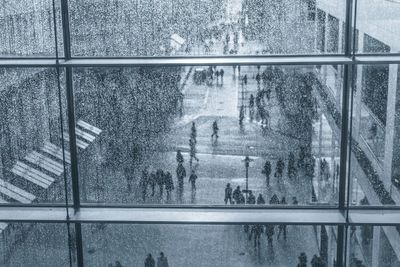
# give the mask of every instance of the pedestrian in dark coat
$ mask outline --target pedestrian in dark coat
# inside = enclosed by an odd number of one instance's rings
[[[148,254],[145,260],[144,265],[146,267],[155,267],[155,261],[151,254]]]
[[[279,199],[275,193],[271,198],[269,202],[269,204],[274,205],[280,204],[279,203]]]
[[[233,201],[232,200],[232,186],[231,188],[230,184],[229,182],[226,186],[225,190],[225,194],[224,201],[226,205],[228,202],[228,200],[231,205]]]
[[[178,182],[178,186],[179,190],[183,190],[184,183],[184,179],[186,176],[186,171],[184,167],[181,163],[179,163],[177,168],[176,171]]]
[[[220,69],[221,83],[223,83],[224,71],[223,69]]]
[[[155,186],[157,181],[157,177],[156,172],[155,174],[153,170],[149,176],[149,183],[152,190],[152,196],[154,196],[155,192]]]
[[[160,252],[160,257],[158,257],[157,263],[157,267],[169,267],[168,261],[167,257],[165,257],[163,252]]]
[[[192,191],[195,191],[196,189],[196,180],[198,179],[197,175],[196,175],[194,170],[192,170],[192,172],[189,178],[189,181],[191,184]]]
[[[241,193],[241,191],[240,186],[236,186],[238,187],[234,190],[233,195],[233,199],[234,199],[236,204],[240,204],[238,203],[239,201],[239,197]]]
[[[184,161],[183,154],[182,156],[181,150],[177,150],[176,160],[177,162],[182,164]]]
[[[165,175],[165,187],[167,194],[167,200],[170,200],[171,195],[171,191],[175,189],[174,188],[173,180],[172,176],[170,172],[167,172]]]
[[[267,237],[268,243],[268,245],[272,246],[273,244],[274,227],[275,226],[271,224],[267,224],[265,227],[265,233]]]
[[[163,171],[164,170],[158,169],[156,173],[156,183],[157,183],[159,187],[160,197],[161,199],[163,196],[163,192],[165,180],[165,175]]]
[[[260,193],[257,199],[257,204],[262,204],[260,205],[265,204],[265,200],[262,195],[261,193]]]
[[[247,203],[250,204],[255,204],[256,202],[256,200],[254,195],[251,190],[249,193],[249,195]]]
[[[266,161],[263,168],[262,172],[265,176],[266,178],[266,182],[267,186],[270,186],[270,175],[272,170],[271,169],[271,164],[267,159]]]

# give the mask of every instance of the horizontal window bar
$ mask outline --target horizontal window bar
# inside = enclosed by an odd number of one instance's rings
[[[278,224],[280,223],[302,225],[323,224],[345,224],[345,220],[342,214],[337,210],[317,210],[313,209],[303,210],[286,209],[266,210],[241,209],[237,210],[231,209],[194,209],[156,208],[152,209],[140,208],[82,208],[75,214],[71,213],[69,222],[74,222],[91,223],[95,222],[118,223],[157,224],[244,224],[269,223]],[[66,209],[62,208],[18,208],[2,207],[0,210],[0,222],[11,222],[15,221],[22,222],[67,222]]]
[[[113,58],[93,59],[72,59],[64,62],[62,65],[67,66],[179,66],[183,65],[188,66],[198,66],[219,65],[217,66],[230,65],[308,65],[331,64],[342,64],[351,63],[351,59],[343,56],[315,57],[306,57],[308,56],[300,57],[282,56],[280,57],[200,57],[174,58],[170,57],[160,58],[133,58],[129,59],[125,58],[119,58],[111,59]]]
[[[356,225],[366,224],[389,225],[387,226],[396,225],[400,225],[400,211],[398,210],[350,210],[349,213],[349,222],[352,224],[358,224]]]
[[[144,58],[84,58],[65,60],[60,60],[59,65],[65,67],[65,66],[80,67],[121,67],[125,66],[129,67],[136,66],[185,66],[199,66],[218,65],[220,66],[227,65],[309,65],[340,64],[351,64],[351,59],[343,56],[300,56],[296,57],[290,56],[268,56],[264,57],[164,57],[152,58],[148,57]],[[58,65],[55,59],[0,59],[0,67],[49,67]]]
[[[400,56],[366,56],[362,55],[364,56],[356,56],[355,61],[356,59],[356,63],[361,64],[400,64]]]
[[[329,209],[228,209],[220,209],[162,208],[81,208],[79,212],[73,215],[73,209],[70,207],[70,219],[67,220],[66,208],[56,207],[0,207],[0,222],[46,222],[50,223],[55,222],[61,223],[66,222],[94,223],[98,222],[105,223],[124,223],[147,224],[250,224],[262,223],[304,225],[317,225],[321,224],[332,225],[362,225],[367,224],[389,226],[400,225],[400,210],[396,211],[392,210],[349,210],[349,222],[347,222],[342,214],[339,210]]]
[[[56,65],[57,63],[56,59],[28,59],[30,58],[13,59],[1,58],[0,61],[0,67],[51,67]]]
[[[221,66],[242,65],[315,65],[358,64],[400,64],[400,56],[357,56],[354,63],[349,57],[339,56],[273,56],[251,57],[241,57],[166,57],[152,58],[148,57],[144,58],[78,58],[67,60],[60,60],[58,64],[56,59],[31,59],[27,58],[15,59],[0,58],[0,67],[54,67],[58,65],[64,67],[70,66],[75,67],[123,67],[146,66],[200,66],[217,65]]]

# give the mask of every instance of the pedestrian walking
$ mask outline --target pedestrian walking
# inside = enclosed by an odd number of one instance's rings
[[[279,199],[276,194],[273,194],[273,195],[270,200],[269,203],[269,204],[274,205],[280,204],[279,203]]]
[[[277,182],[280,182],[282,178],[283,174],[284,167],[285,165],[284,161],[280,158],[277,162],[276,166],[275,177],[277,178]]]
[[[255,100],[253,94],[251,94],[249,100],[249,105],[250,121],[252,122],[254,118],[254,108]]]
[[[144,264],[145,267],[155,267],[155,261],[151,254],[149,253],[146,258]]]
[[[250,190],[247,202],[247,204],[254,204],[256,203],[256,199],[253,193],[252,194],[252,190],[251,192]]]
[[[257,82],[258,85],[260,85],[261,77],[259,73],[257,73],[255,78]]]
[[[154,196],[155,192],[155,186],[157,181],[157,177],[156,172],[155,174],[153,170],[149,176],[149,183],[152,190],[152,195],[150,196]]]
[[[160,257],[158,257],[157,262],[157,267],[169,267],[168,260],[166,256],[165,257],[163,252],[160,252]]]
[[[228,202],[228,200],[231,205],[232,203],[232,186],[231,188],[230,183],[227,183],[225,190],[225,194],[224,201],[226,205]]]
[[[191,133],[190,138],[193,139],[193,140],[196,145],[197,141],[197,131],[196,127],[195,122],[192,122],[191,131]]]
[[[165,187],[167,195],[167,200],[170,200],[171,198],[171,191],[175,189],[174,188],[173,180],[172,176],[170,172],[166,172],[165,177]]]
[[[190,154],[190,166],[192,166],[192,162],[194,158],[197,162],[199,162],[199,160],[196,155],[196,144],[194,140],[192,139],[194,138],[190,138],[189,140]]]
[[[165,177],[164,179],[165,175],[163,171],[164,170],[158,169],[156,173],[156,182],[159,187],[159,197],[162,198],[163,196],[163,192]]]
[[[233,195],[233,199],[234,199],[236,204],[239,204],[239,197],[241,193],[241,191],[240,186],[236,186],[238,187],[234,190]]]
[[[176,161],[179,163],[177,164],[181,164],[185,161],[184,160],[182,153],[180,149],[178,149],[177,152],[176,157]]]
[[[221,80],[221,84],[223,84],[224,71],[221,67],[220,72]]]
[[[238,203],[236,204],[245,204],[245,198],[242,192],[241,191],[238,197]]]
[[[261,193],[260,193],[257,199],[257,204],[261,204],[259,205],[265,204],[265,200],[262,195]]]
[[[295,157],[293,153],[291,152],[289,153],[288,166],[288,177],[291,178],[292,178],[296,176],[297,170],[295,166]]]
[[[217,121],[215,120],[212,125],[212,130],[213,132],[211,136],[211,138],[213,141],[215,136],[215,141],[217,140],[219,136],[218,135],[219,128],[218,127]]]
[[[266,183],[269,188],[270,184],[270,176],[272,169],[270,161],[266,160],[266,161],[263,168],[262,173],[265,175],[266,179]]]
[[[242,104],[240,108],[239,119],[239,125],[242,126],[243,126],[243,122],[245,114],[244,106]]]
[[[297,267],[307,267],[307,257],[305,253],[303,251],[298,258],[299,262],[297,265]]]
[[[184,179],[186,176],[186,171],[182,163],[179,163],[177,168],[176,171],[178,183],[178,192],[181,198],[182,192],[183,194],[184,183]]]
[[[244,75],[243,79],[244,85],[247,85],[247,75],[248,74]]]
[[[267,237],[268,245],[272,247],[273,245],[274,226],[275,225],[270,224],[266,224],[268,225],[265,225],[265,233]]]
[[[294,205],[298,205],[298,201],[296,197],[292,197],[292,204]]]
[[[217,70],[215,72],[216,78],[216,82],[218,85],[220,73],[219,70]]]
[[[251,227],[249,239],[250,239],[250,241],[252,236],[254,239],[254,246],[255,248],[260,247],[260,239],[261,235],[263,232],[263,226],[259,224],[256,224]]]
[[[198,179],[197,175],[196,175],[194,170],[193,169],[189,178],[189,182],[191,183],[191,187],[192,191],[195,191],[196,189],[196,180]]]

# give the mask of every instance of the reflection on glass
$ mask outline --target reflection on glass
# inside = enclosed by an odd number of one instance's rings
[[[0,265],[5,267],[20,266],[76,266],[75,262],[70,265],[67,225],[65,224],[58,224],[46,223],[42,224],[20,223],[0,223]],[[76,249],[73,245],[72,249]]]
[[[56,69],[44,68],[27,69],[23,68],[6,68],[0,70],[0,76],[2,81],[0,89],[0,198],[1,202],[14,202],[26,204],[42,202],[60,202],[65,200],[65,196],[63,175],[64,171],[61,134],[60,127],[60,110]],[[66,110],[63,106],[64,116],[64,130],[67,131],[66,124]],[[70,157],[66,153],[66,161],[70,163]],[[65,106],[65,99],[62,93],[62,102]],[[63,76],[61,72],[61,80]]]
[[[175,55],[202,55],[273,54],[338,53],[343,52],[341,43],[343,34],[339,29],[344,20],[345,1],[341,0],[330,1],[322,0],[299,1],[255,0],[238,1],[182,0],[141,1],[137,0],[121,1],[83,1],[71,0],[70,5],[72,53],[77,56],[152,56]],[[321,10],[330,18],[325,20],[314,19]],[[327,32],[327,36],[315,32],[316,26]],[[316,47],[316,43],[326,44],[321,47]],[[329,13],[325,13],[328,8]]]
[[[348,261],[350,267],[370,266],[391,267],[396,267],[400,266],[400,257],[398,249],[399,241],[399,234],[398,227],[363,225],[361,226],[353,226],[349,227],[349,250]]]
[[[4,0],[0,2],[1,9],[0,16],[0,31],[2,34],[2,38],[0,38],[0,56],[55,56],[54,22],[52,0],[32,1],[28,0],[10,1]],[[59,1],[56,1],[56,9],[57,27],[61,29],[61,19]],[[59,43],[58,46],[62,47],[62,35],[60,30],[58,38]]]
[[[285,67],[247,66],[215,67],[196,67],[136,68],[75,68],[73,77],[76,103],[79,167],[82,201],[87,202],[162,204],[253,204],[257,202],[271,204],[312,204],[323,203],[333,205],[337,202],[341,108],[329,90],[341,91],[340,82],[332,78],[328,80],[323,78],[336,70],[332,66],[312,67]],[[330,90],[324,82],[333,84]],[[336,79],[341,76],[335,72]]]
[[[120,262],[122,266],[143,266],[145,261],[168,261],[170,266],[295,266],[301,262],[306,262],[308,267],[310,263],[318,262],[325,264],[319,266],[332,266],[336,255],[336,227],[328,226],[258,225],[236,226],[228,225],[156,225],[90,224],[83,225],[82,232],[84,240],[84,255],[85,265],[92,266],[104,266]],[[164,255],[161,260],[161,251]]]
[[[397,103],[399,95],[398,72],[398,65],[359,65],[357,69],[353,94],[352,135],[351,162],[352,192],[352,204],[357,205],[396,205],[400,193],[399,189],[400,183],[400,171],[399,167],[400,159],[400,151],[398,148],[400,134],[399,131],[399,117],[400,111]]]
[[[399,32],[398,27],[388,27],[388,25],[396,25],[400,22],[400,18],[398,14],[400,14],[400,6],[398,0],[368,0],[357,2],[357,12],[356,17],[357,21],[356,24],[359,31],[358,35],[359,41],[359,53],[395,53],[399,52],[399,46],[398,48],[399,38],[398,40]]]

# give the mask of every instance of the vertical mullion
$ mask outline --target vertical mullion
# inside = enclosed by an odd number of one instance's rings
[[[349,155],[350,151],[350,144],[351,138],[349,135],[350,130],[349,119],[350,102],[349,99],[350,95],[353,65],[353,64],[344,64],[343,83],[342,105],[341,136],[340,165],[339,196],[339,211],[347,214],[348,208],[347,204],[350,199],[346,199],[346,190],[350,190],[346,186],[346,182],[348,177],[349,169],[348,170],[350,157]],[[337,252],[337,266],[345,266],[346,262],[346,254],[347,230],[348,216],[345,214],[346,221],[346,225],[338,225]],[[346,0],[346,11],[345,17],[346,21],[345,34],[345,49],[344,53],[346,57],[351,57],[353,60],[351,47],[352,33],[351,29],[352,27],[353,0]]]
[[[79,179],[76,138],[75,121],[74,96],[72,74],[72,67],[66,67],[66,80],[67,102],[69,134],[69,138],[71,159],[71,170],[72,184],[73,202],[74,212],[77,213],[80,208]],[[66,60],[71,59],[71,51],[70,34],[69,23],[68,0],[61,0],[62,24],[63,30],[64,56]],[[83,258],[83,251],[82,240],[81,223],[75,223],[76,253],[77,251],[77,265],[80,267],[84,267]]]

